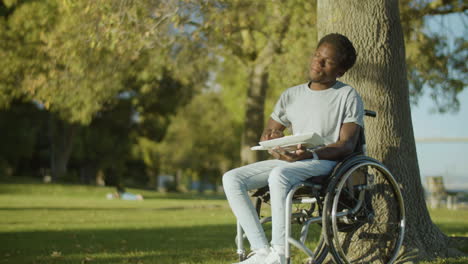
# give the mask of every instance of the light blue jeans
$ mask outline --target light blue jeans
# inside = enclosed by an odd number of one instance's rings
[[[223,179],[223,186],[227,199],[232,210],[244,231],[249,241],[252,250],[256,250],[269,247],[267,239],[253,204],[249,198],[248,191],[253,189],[257,189],[268,185],[270,190],[270,195],[272,222],[272,236],[271,245],[280,247],[285,245],[285,202],[287,194],[293,185],[302,182],[311,177],[329,174],[336,164],[336,161],[306,159],[294,162],[288,162],[280,160],[268,160],[255,163],[231,170],[224,174]]]

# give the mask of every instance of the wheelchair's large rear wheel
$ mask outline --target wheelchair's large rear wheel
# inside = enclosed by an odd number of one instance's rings
[[[361,156],[350,161],[348,166],[338,173],[329,185],[325,201],[323,227],[325,238],[336,263],[393,263],[397,256],[403,240],[405,224],[405,217],[403,201],[398,185],[389,171],[377,161],[369,157]]]

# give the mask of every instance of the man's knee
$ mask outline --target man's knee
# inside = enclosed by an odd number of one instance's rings
[[[226,190],[232,189],[234,187],[239,187],[241,184],[241,182],[235,170],[232,170],[225,173],[222,178],[223,188]]]
[[[271,172],[268,179],[268,183],[270,187],[270,188],[274,186],[288,186],[291,184],[290,183],[287,176],[288,172],[287,168],[281,167],[275,167]]]

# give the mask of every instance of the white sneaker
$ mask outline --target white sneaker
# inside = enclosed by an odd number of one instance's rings
[[[266,248],[262,249],[255,251],[253,255],[247,259],[241,262],[235,263],[233,264],[264,264],[265,259],[269,256],[270,252],[270,249]]]
[[[284,264],[286,263],[285,256],[284,254],[279,254],[278,251],[273,248],[271,248],[270,254],[266,257],[263,263],[266,264]]]

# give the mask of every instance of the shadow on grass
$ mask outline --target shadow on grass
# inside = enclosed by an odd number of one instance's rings
[[[84,197],[95,197],[104,195],[110,192],[114,192],[116,189],[110,186],[102,187],[88,185],[60,183],[53,183],[47,184],[39,182],[30,181],[26,182],[17,182],[13,183],[0,181],[0,183],[7,183],[5,184],[0,184],[0,194],[5,195],[16,195],[20,194],[37,195],[46,195],[55,194],[69,196],[81,195]],[[139,188],[128,188],[129,192],[136,193],[140,193],[144,196],[145,200],[170,199],[181,200],[226,200],[224,193],[205,193],[191,192],[185,193],[173,192],[163,193],[151,190]]]
[[[160,199],[162,198],[167,199],[188,200],[226,200],[226,198],[224,194],[218,194],[220,193],[213,194],[191,193],[165,193],[163,194],[155,192],[151,193],[148,194],[148,190],[144,196],[145,200]]]
[[[0,207],[0,211],[15,211],[36,210],[43,211],[41,210],[54,211],[124,211],[128,212],[155,211],[174,211],[190,209],[210,209],[221,208],[224,206],[218,205],[190,205],[186,206],[182,206],[162,207],[155,208],[133,207],[18,207],[14,208],[4,207]]]
[[[3,259],[2,263],[133,263],[231,263],[236,259],[234,242],[235,230],[235,225],[215,225],[213,226],[175,227],[148,229],[82,230],[21,232],[11,233],[0,233],[0,239],[2,246],[0,250],[0,255]]]

